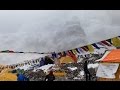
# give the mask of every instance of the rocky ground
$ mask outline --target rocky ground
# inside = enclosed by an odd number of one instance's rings
[[[85,58],[83,58],[83,60],[77,63],[73,63],[65,64],[60,66],[60,70],[65,72],[67,74],[63,77],[56,77],[55,81],[85,81],[84,73],[83,69],[83,65]],[[44,71],[39,69],[40,70],[38,70],[35,72],[32,71],[34,70],[26,70],[24,73],[24,75],[28,77],[30,80],[31,81],[44,81],[46,74]],[[90,64],[95,64],[95,62],[94,61],[102,57],[102,55],[96,55],[98,54],[94,55],[96,54],[92,55],[91,58],[90,56],[88,60]],[[91,81],[96,81],[97,77],[96,79],[96,68],[89,68],[89,70],[91,74],[92,78],[91,76]],[[82,75],[81,73],[82,71]],[[74,69],[75,68],[77,69]],[[75,70],[72,70],[73,69]]]

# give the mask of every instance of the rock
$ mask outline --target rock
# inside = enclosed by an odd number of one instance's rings
[[[31,70],[32,71],[27,71],[23,74],[31,80],[29,81],[44,81],[46,75],[43,70],[41,70],[34,72]]]

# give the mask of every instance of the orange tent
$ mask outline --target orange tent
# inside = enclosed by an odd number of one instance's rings
[[[102,61],[103,62],[107,62],[116,63],[120,63],[120,49],[117,49],[115,50],[105,52],[107,53],[103,56]]]
[[[120,49],[114,49],[116,50],[106,51],[104,55],[101,59],[97,60],[104,64],[115,63],[120,63]],[[98,78],[98,81],[120,81],[120,66],[119,66],[116,73],[115,74],[115,78],[113,79],[102,78]]]

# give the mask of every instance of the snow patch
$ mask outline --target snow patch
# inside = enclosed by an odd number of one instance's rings
[[[28,70],[30,67],[30,65],[25,65],[25,66],[14,68],[17,69],[21,69]]]
[[[82,78],[75,77],[72,79],[76,79],[77,80]]]
[[[73,71],[77,69],[77,67],[69,67],[67,68]]]
[[[82,75],[84,75],[84,71],[80,71],[80,75],[84,76]]]
[[[99,64],[97,63],[95,64],[88,64],[88,68],[97,68]]]
[[[35,73],[35,71],[40,69],[44,71],[46,73],[47,73],[49,69],[55,65],[56,64],[47,64],[49,65],[45,65],[33,70]]]

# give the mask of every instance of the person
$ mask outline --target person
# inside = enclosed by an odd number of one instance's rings
[[[53,71],[49,71],[51,72],[47,75],[46,74],[45,81],[54,81],[55,79],[55,75],[54,77]]]
[[[25,77],[25,81],[30,81],[29,78]]]
[[[86,59],[83,66],[84,67],[84,71],[86,79],[86,81],[90,80],[89,81],[91,80],[91,75],[88,69],[88,61]]]
[[[29,79],[22,74],[17,74],[17,81],[29,81]]]
[[[42,67],[40,66],[44,66],[45,62],[44,58],[41,58],[39,66]]]

